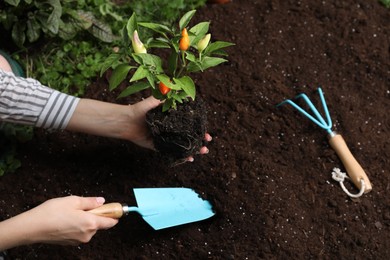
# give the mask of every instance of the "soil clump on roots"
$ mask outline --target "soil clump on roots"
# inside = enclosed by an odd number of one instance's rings
[[[155,147],[160,153],[162,157],[172,164],[175,164],[191,155],[197,154],[202,146],[207,127],[207,114],[206,105],[201,98],[198,98],[194,101],[188,101],[181,104],[178,104],[177,109],[171,109],[163,113],[161,107],[158,107],[148,112],[146,121],[150,128],[153,138]]]

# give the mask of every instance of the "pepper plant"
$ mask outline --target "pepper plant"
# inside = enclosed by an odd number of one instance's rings
[[[210,42],[211,34],[208,34],[210,22],[201,22],[189,28],[188,25],[197,10],[191,10],[183,15],[179,21],[179,26],[171,28],[165,25],[148,22],[138,22],[135,12],[130,18],[124,30],[123,37],[125,45],[120,51],[109,56],[102,67],[101,75],[109,68],[113,68],[113,72],[109,81],[109,86],[110,90],[117,88],[127,77],[130,71],[134,71],[129,81],[130,85],[120,93],[119,97],[124,97],[143,90],[150,88],[154,97],[164,101],[162,108],[164,112],[171,108],[176,109],[178,103],[182,103],[190,98],[194,100],[196,96],[196,91],[195,84],[189,74],[195,72],[202,72],[209,68],[216,66],[228,60],[221,57],[228,55],[223,49],[235,44],[222,41]],[[141,31],[145,32],[150,29],[154,34],[146,40],[142,41]],[[168,49],[168,53],[160,51],[165,54],[166,60],[157,55],[156,49]]]

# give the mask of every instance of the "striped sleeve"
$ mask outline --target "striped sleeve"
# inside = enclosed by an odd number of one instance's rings
[[[67,125],[80,99],[73,96],[65,94],[42,85],[41,83],[34,79],[17,77],[12,73],[6,72],[0,70],[0,120],[3,121],[46,128],[59,129],[64,129]]]

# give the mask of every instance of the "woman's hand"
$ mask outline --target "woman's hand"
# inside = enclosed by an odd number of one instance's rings
[[[150,149],[154,149],[152,138],[146,123],[146,113],[150,110],[160,105],[161,101],[151,96],[133,105],[122,105],[88,99],[81,99],[78,104],[66,128],[67,130],[81,132],[95,135],[122,139],[130,141],[142,147]],[[202,147],[198,153],[203,154],[209,153],[207,147]],[[211,136],[207,133],[204,138],[207,142],[211,141]],[[194,161],[192,156],[186,159],[188,161]]]
[[[160,105],[162,103],[158,100],[153,97],[151,96],[133,105],[130,105],[130,112],[129,116],[130,118],[129,122],[131,122],[132,126],[127,133],[129,135],[125,138],[142,147],[150,149],[154,149],[153,142],[149,131],[146,124],[146,113],[150,110]],[[198,153],[203,154],[207,154],[209,151],[207,147],[203,146]],[[211,142],[212,138],[210,134],[206,133],[204,139],[207,142]],[[192,162],[194,161],[194,156],[187,157],[187,161]]]
[[[66,245],[76,245],[89,242],[98,230],[111,228],[118,223],[117,219],[108,218],[95,215],[85,211],[101,206],[104,202],[104,198],[98,197],[89,197],[87,198],[75,196],[68,196],[49,200],[34,208],[21,214],[0,223],[0,250],[22,245],[37,243],[44,243]]]

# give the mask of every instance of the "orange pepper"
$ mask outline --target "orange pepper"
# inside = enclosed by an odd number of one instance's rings
[[[182,36],[180,40],[179,45],[180,50],[185,51],[189,48],[190,44],[190,42],[187,30],[185,27],[182,31]]]

